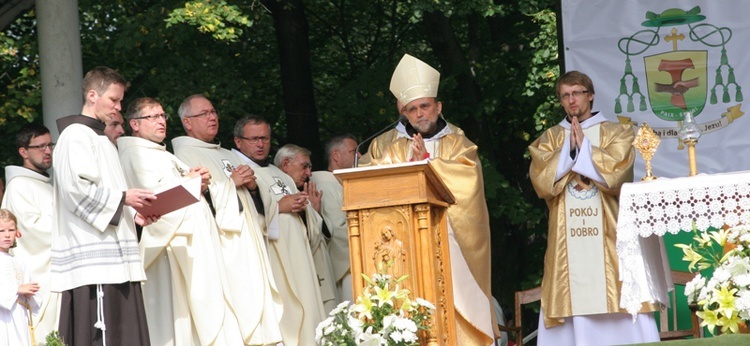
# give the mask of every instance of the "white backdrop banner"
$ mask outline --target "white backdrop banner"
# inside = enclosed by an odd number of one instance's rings
[[[678,131],[685,113],[691,112],[702,133],[696,147],[699,174],[750,170],[750,115],[744,115],[749,106],[743,104],[745,98],[750,96],[750,26],[747,15],[750,10],[750,0],[697,1],[671,0],[562,0],[563,43],[566,71],[578,70],[592,77],[596,90],[594,108],[613,121],[630,122],[640,126],[646,122],[662,139],[652,162],[653,174],[658,177],[672,177],[687,176],[689,171],[686,147],[678,139]],[[638,153],[635,179],[640,180],[645,174],[645,164]]]

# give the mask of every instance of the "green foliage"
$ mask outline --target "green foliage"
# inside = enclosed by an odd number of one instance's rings
[[[45,338],[45,345],[48,346],[66,346],[66,345],[62,339],[59,332],[55,330],[55,331],[50,332]]]
[[[33,25],[34,19],[33,10],[19,18],[9,26],[8,31],[0,33],[0,128],[5,135],[0,136],[0,152],[5,154],[0,156],[0,165],[16,164],[19,159],[15,146],[15,132],[24,124],[34,121],[41,121],[41,84],[39,70],[38,48],[35,37],[36,31]],[[4,171],[0,171],[0,175],[4,175]]]
[[[530,43],[530,47],[535,50],[531,63],[532,67],[525,84],[525,96],[533,97],[538,91],[545,91],[545,100],[538,105],[535,114],[535,132],[531,134],[529,138],[536,137],[543,131],[555,124],[558,119],[554,119],[554,114],[560,114],[560,107],[554,92],[555,83],[560,74],[558,63],[557,42],[557,29],[555,13],[548,9],[531,14],[534,21],[539,24],[540,29],[535,37]]]
[[[93,0],[80,0],[80,7],[88,9],[81,19],[81,27],[92,27],[90,31],[82,32],[84,71],[98,65],[115,66],[131,83],[123,103],[123,109],[137,97],[147,96],[154,97],[163,104],[165,111],[173,115],[168,122],[168,138],[185,134],[176,112],[180,104],[189,95],[200,93],[210,98],[219,113],[220,126],[217,138],[227,147],[232,147],[231,131],[237,118],[247,113],[255,113],[265,116],[272,124],[279,120],[281,100],[278,76],[279,66],[275,55],[268,56],[268,52],[274,52],[276,48],[273,39],[273,27],[268,17],[260,15],[253,17],[253,32],[243,31],[237,43],[229,44],[202,33],[187,25],[168,26],[163,22],[172,10],[186,3],[180,0],[142,1],[137,6],[112,2],[103,3]],[[118,33],[109,40],[101,40],[97,34],[104,27]]]
[[[399,3],[399,12],[411,14],[410,20],[413,22],[419,22],[422,18],[422,13],[427,12],[440,12],[449,17],[454,15],[459,16],[465,16],[474,14],[478,14],[484,17],[507,14],[508,9],[508,5],[499,5],[491,0],[407,0]]]
[[[320,6],[310,6],[307,10],[310,27],[318,29],[310,31],[310,44],[312,51],[312,67],[315,72],[315,88],[321,132],[324,138],[343,132],[352,132],[356,134],[371,134],[397,119],[393,96],[388,89],[393,68],[405,50],[425,50],[425,44],[418,38],[418,28],[408,22],[408,15],[398,12],[397,5],[390,1],[377,0],[357,3],[341,3],[338,8],[320,1]],[[350,128],[353,123],[359,124],[357,128]]]
[[[37,109],[41,104],[41,94],[36,40],[31,35],[35,33],[33,29],[25,26],[34,18],[32,14],[19,19],[19,24],[13,25],[21,32],[0,33],[0,63],[4,67],[0,76],[3,86],[0,90],[0,115],[0,127],[8,121],[17,120],[29,122],[33,120],[38,113]]]
[[[242,27],[252,27],[252,21],[242,14],[241,10],[236,5],[229,5],[223,0],[189,1],[184,4],[184,7],[173,10],[166,19],[167,27],[180,23],[185,23],[197,27],[200,32],[205,33],[210,33],[214,39],[220,41],[237,42],[240,37],[243,33]]]
[[[490,215],[496,218],[506,218],[510,224],[532,229],[538,225],[544,217],[542,210],[534,209],[531,203],[524,198],[520,190],[514,186],[505,176],[497,170],[497,167],[485,160],[483,164],[483,170],[485,181],[486,198],[489,200],[497,200],[502,203],[493,204],[489,206]]]

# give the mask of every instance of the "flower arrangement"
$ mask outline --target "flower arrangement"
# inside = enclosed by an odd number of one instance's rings
[[[695,235],[693,244],[675,244],[682,249],[684,254],[683,260],[690,261],[689,267],[690,271],[707,269],[713,267],[715,271],[709,280],[698,273],[694,279],[685,286],[685,293],[689,303],[697,303],[698,307],[697,315],[703,319],[701,326],[707,326],[712,335],[717,325],[723,333],[738,333],[745,321],[750,321],[750,225],[740,225],[731,228],[708,232],[699,232],[694,229]]]
[[[321,346],[358,345],[378,346],[382,345],[395,346],[405,346],[418,345],[418,333],[429,328],[431,316],[435,309],[434,305],[424,299],[418,298],[412,301],[409,297],[410,291],[398,286],[409,276],[405,275],[395,280],[389,274],[375,274],[371,279],[363,274],[363,278],[368,284],[352,306],[349,301],[343,302],[330,312],[328,318],[320,323],[316,329],[316,342]]]

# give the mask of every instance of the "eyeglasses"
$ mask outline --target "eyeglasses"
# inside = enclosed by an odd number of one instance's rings
[[[165,121],[169,119],[169,115],[164,113],[160,113],[162,114],[156,114],[131,118],[134,120],[148,119],[150,121],[155,121],[161,118],[162,119],[166,120]]]
[[[588,90],[583,90],[581,91],[574,91],[570,93],[565,93],[560,95],[560,98],[563,100],[568,100],[572,95],[574,98],[578,98],[582,96],[583,95],[588,93]]]
[[[185,116],[185,118],[192,118],[205,117],[210,115],[217,116],[219,115],[215,109],[210,109],[212,110],[207,111],[194,115]]]
[[[27,149],[37,149],[41,151],[43,151],[49,148],[51,150],[55,148],[56,143],[52,142],[44,144],[31,146],[26,146]]]
[[[265,144],[270,143],[270,137],[266,136],[261,136],[249,137],[237,136],[237,137],[247,141],[251,144],[253,144],[257,143],[261,141]]]

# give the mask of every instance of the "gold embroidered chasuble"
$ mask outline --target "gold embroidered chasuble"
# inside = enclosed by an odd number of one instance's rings
[[[496,328],[495,316],[491,306],[492,299],[491,286],[491,266],[489,217],[485,199],[482,169],[477,152],[477,146],[465,137],[463,130],[451,124],[447,124],[448,134],[438,139],[437,155],[431,155],[431,163],[436,172],[456,198],[456,204],[448,207],[448,217],[457,242],[474,279],[489,301],[487,309],[491,310],[492,326]],[[412,140],[397,129],[393,129],[374,139],[370,145],[368,152],[359,159],[359,166],[382,165],[410,161]],[[485,334],[465,316],[460,313],[457,316],[457,338],[459,345],[485,345],[492,342],[491,337]],[[454,287],[455,294],[460,294],[460,287]],[[499,335],[499,331],[493,330],[495,335]]]
[[[556,181],[557,172],[560,155],[570,155],[570,152],[562,152],[570,131],[559,125],[549,129],[529,146],[532,159],[530,170],[530,178],[539,197],[545,200],[550,211],[547,249],[545,254],[541,301],[545,324],[548,328],[562,324],[564,318],[572,316],[570,269],[567,242],[565,189],[570,183],[593,184],[601,194],[603,225],[604,266],[606,282],[606,308],[609,313],[625,311],[619,308],[620,286],[618,275],[618,260],[616,250],[616,228],[619,190],[623,183],[631,182],[633,178],[633,164],[635,155],[632,146],[634,132],[632,126],[608,122],[603,122],[599,124],[599,143],[591,143],[591,161],[607,185],[584,177],[571,170]],[[654,311],[656,306],[645,303],[641,312]]]

